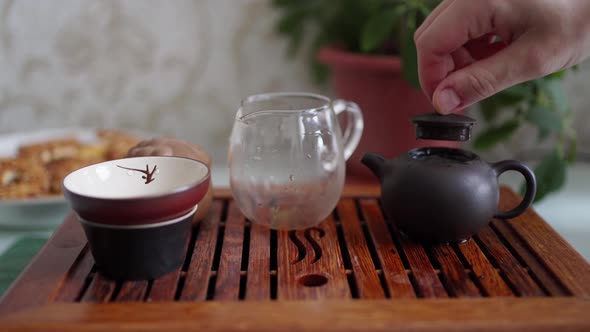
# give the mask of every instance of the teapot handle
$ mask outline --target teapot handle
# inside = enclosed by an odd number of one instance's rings
[[[348,160],[354,152],[360,141],[364,126],[363,116],[361,110],[357,104],[353,102],[338,99],[333,101],[332,108],[337,116],[344,112],[347,112],[347,125],[343,133],[344,159]]]
[[[530,206],[534,199],[536,192],[536,179],[533,171],[521,162],[514,160],[506,160],[490,165],[495,171],[498,177],[503,173],[511,170],[519,172],[524,176],[526,184],[526,191],[523,199],[519,205],[510,211],[497,211],[493,218],[507,219],[516,217],[521,214]]]

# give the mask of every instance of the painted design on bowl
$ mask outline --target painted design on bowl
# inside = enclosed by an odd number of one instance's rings
[[[143,225],[161,222],[184,215],[197,205],[206,194],[210,184],[210,173],[207,165],[196,160],[181,157],[148,156],[115,160],[92,165],[77,170],[69,174],[63,181],[64,194],[74,211],[84,219],[97,223],[115,225]],[[144,179],[139,178],[143,175]]]
[[[136,171],[145,174],[141,178],[146,180],[144,184],[148,184],[155,180],[154,176],[157,172],[157,165],[154,165],[154,166],[153,170],[149,171],[149,166],[150,165],[146,164],[146,168],[145,170],[133,168],[124,167],[119,165],[116,166],[118,167],[127,170],[132,171]]]

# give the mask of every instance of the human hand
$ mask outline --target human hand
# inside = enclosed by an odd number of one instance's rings
[[[143,156],[172,156],[183,157],[198,160],[205,163],[209,168],[211,165],[211,161],[209,156],[201,146],[176,138],[170,137],[158,137],[153,139],[145,140],[140,142],[129,150],[128,156],[132,157]]]
[[[444,0],[426,19],[418,29],[414,36],[417,49],[420,82],[423,90],[439,113],[446,114],[455,112],[511,86],[547,75],[579,63],[590,55],[590,0]],[[501,38],[501,42],[491,42],[497,37]]]
[[[211,159],[207,152],[200,146],[177,138],[169,137],[157,137],[157,138],[146,140],[140,142],[129,150],[128,155],[130,157],[149,156],[172,156],[183,157],[197,160],[203,162],[209,167],[211,167]],[[199,202],[199,206],[195,215],[194,221],[198,221],[207,216],[213,198],[212,185],[210,185],[207,193],[203,199]]]

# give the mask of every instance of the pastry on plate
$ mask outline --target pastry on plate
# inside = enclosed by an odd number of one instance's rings
[[[108,146],[104,142],[93,144],[85,144],[80,147],[74,159],[86,161],[90,164],[97,163],[104,161],[107,159]]]
[[[100,139],[107,146],[106,157],[108,160],[124,158],[127,156],[129,150],[140,142],[140,139],[134,136],[118,130],[111,129],[107,130],[99,130],[97,134]]]
[[[42,165],[27,158],[20,158],[18,159],[0,159],[0,199],[20,199],[43,196],[47,193],[49,186],[49,175],[47,171]]]
[[[49,194],[54,195],[63,194],[62,186],[63,180],[68,174],[78,169],[89,165],[94,163],[96,163],[90,160],[76,159],[62,159],[51,162],[46,165],[46,168],[49,175]]]
[[[21,144],[16,157],[9,159],[0,159],[0,199],[22,199],[61,195],[63,179],[71,172],[86,166],[112,159],[126,158],[128,150],[139,142],[139,138],[118,130],[101,130],[96,133],[98,141],[90,143],[85,143],[73,138],[66,137],[53,139],[42,142]]]
[[[58,139],[40,143],[27,144],[19,147],[18,152],[18,159],[29,159],[40,162],[44,164],[57,160],[75,157],[81,145],[81,144],[78,140],[71,138],[66,138],[62,139]]]

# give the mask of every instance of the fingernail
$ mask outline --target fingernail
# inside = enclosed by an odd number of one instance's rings
[[[448,114],[452,112],[461,102],[458,96],[453,89],[448,88],[439,92],[435,100],[435,106],[439,113]]]

